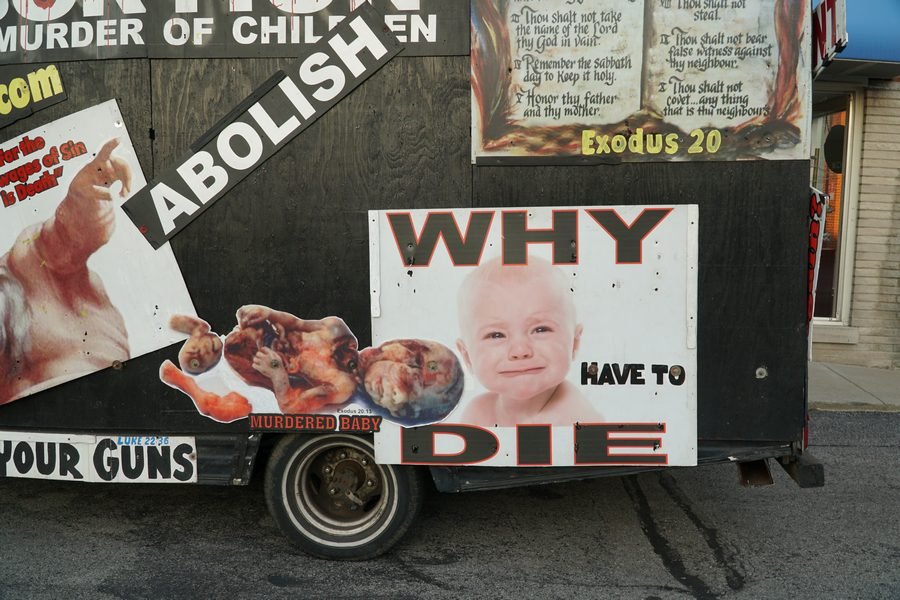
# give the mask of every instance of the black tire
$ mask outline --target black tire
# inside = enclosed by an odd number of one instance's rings
[[[374,447],[370,438],[342,433],[315,435],[290,435],[280,439],[268,461],[265,479],[265,492],[269,511],[281,531],[296,545],[310,555],[328,559],[361,560],[371,559],[389,550],[408,530],[421,508],[426,487],[421,470],[414,467],[376,464],[374,460]]]

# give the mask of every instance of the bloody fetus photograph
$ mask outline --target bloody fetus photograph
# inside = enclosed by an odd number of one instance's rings
[[[458,359],[450,349],[435,341],[417,340],[391,340],[375,348],[367,348],[360,353],[360,370],[365,390],[375,405],[387,411],[386,417],[393,421],[401,423],[435,422],[443,419],[455,408],[463,392],[464,382],[463,372]]]
[[[236,312],[236,327],[223,338],[212,332],[205,321],[185,315],[174,315],[169,327],[190,336],[178,353],[179,368],[167,359],[160,368],[160,380],[190,396],[199,412],[217,421],[228,422],[244,418],[253,413],[269,413],[273,408],[256,407],[252,398],[274,397],[278,412],[288,414],[335,413],[351,404],[399,423],[412,425],[438,421],[446,417],[457,405],[463,389],[463,373],[460,363],[449,348],[435,342],[419,340],[396,340],[359,352],[357,339],[343,320],[333,316],[312,320],[302,319],[286,312],[259,305],[246,305]],[[206,378],[219,373],[229,391],[221,394],[206,388]]]
[[[117,181],[123,182],[119,194],[123,197],[129,194],[132,174],[127,162],[112,154],[120,142],[114,138],[104,145],[94,159],[84,165],[72,179],[67,191],[52,217],[23,230],[13,245],[0,259],[0,356],[4,367],[0,376],[0,405],[36,388],[49,387],[56,380],[69,378],[69,374],[91,372],[130,357],[127,332],[120,312],[111,302],[100,276],[88,267],[88,258],[111,239],[115,229],[111,185]],[[85,321],[84,328],[94,332],[89,338],[65,325],[73,313],[80,313]],[[42,316],[32,319],[32,312],[39,307]]]
[[[190,314],[194,308],[177,264],[168,246],[154,253],[131,224],[118,222],[124,217],[118,207],[146,182],[115,101],[109,101],[64,117],[0,144],[0,195],[2,202],[0,225],[0,401],[1,405],[124,362],[183,339],[184,333],[166,328],[161,310]]]

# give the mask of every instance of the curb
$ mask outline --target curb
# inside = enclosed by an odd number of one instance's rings
[[[825,403],[809,402],[809,410],[828,412],[874,412],[895,413],[900,412],[900,406],[896,405],[864,403]]]

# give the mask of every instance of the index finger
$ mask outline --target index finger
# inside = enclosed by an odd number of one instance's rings
[[[105,161],[109,161],[111,154],[120,143],[119,138],[114,138],[109,140],[102,146],[100,150],[97,154],[94,160]]]

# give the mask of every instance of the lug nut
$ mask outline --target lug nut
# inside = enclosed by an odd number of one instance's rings
[[[341,452],[339,456],[341,460],[342,459],[343,460],[347,458],[347,453],[345,452]]]
[[[337,495],[339,491],[337,488],[330,488],[329,493],[332,495]]]
[[[368,481],[367,479],[366,485],[369,487],[374,487],[375,485],[375,481],[371,479],[369,479]]]
[[[364,466],[368,466],[369,462],[367,458],[362,458],[361,460],[361,464]]]
[[[324,470],[324,473],[329,474],[331,473],[333,469],[332,468],[331,466],[325,466],[323,470]]]

